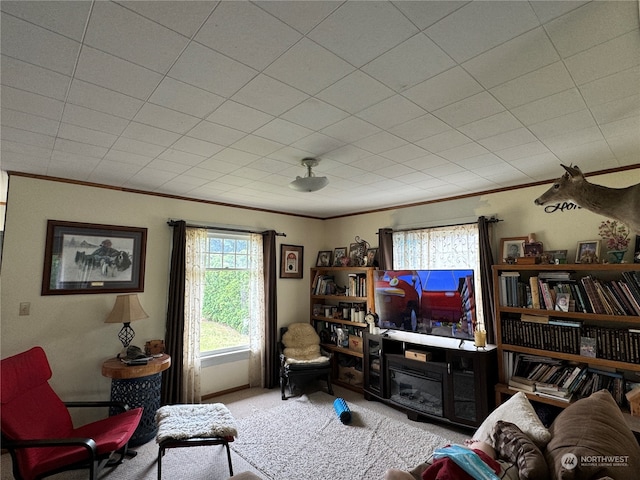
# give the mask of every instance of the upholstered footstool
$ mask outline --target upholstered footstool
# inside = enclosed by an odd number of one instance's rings
[[[167,405],[158,409],[156,413],[156,422],[158,426],[158,432],[156,438],[159,447],[157,467],[158,480],[161,480],[162,460],[166,449],[197,446],[224,445],[226,449],[230,475],[233,476],[233,472],[231,456],[229,445],[237,435],[237,429],[235,420],[226,406],[220,403],[213,404],[191,404]]]

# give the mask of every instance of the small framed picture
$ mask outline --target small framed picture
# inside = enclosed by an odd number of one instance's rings
[[[280,278],[294,278],[299,279],[303,278],[303,246],[287,245],[281,244],[281,257]]]
[[[529,243],[525,242],[523,245],[524,257],[538,257],[542,255],[543,251],[543,246],[542,242],[533,242]]]
[[[635,263],[640,263],[640,235],[636,235],[635,240],[635,245],[633,261]]]
[[[514,263],[516,259],[520,257],[524,257],[524,253],[523,244],[527,242],[528,237],[525,236],[521,237],[509,237],[501,239],[501,245],[500,249],[501,253],[501,263],[503,264]]]
[[[316,266],[321,267],[327,267],[331,266],[331,260],[332,252],[330,251],[319,251],[317,257]]]
[[[333,265],[335,266],[348,266],[348,263],[345,265],[343,259],[345,257],[348,261],[347,252],[347,247],[339,247],[334,249]]]
[[[570,311],[570,293],[557,293],[556,297],[555,310],[559,311],[566,312]]]
[[[575,263],[584,263],[588,264],[593,263],[599,263],[600,249],[600,240],[590,240],[586,241],[579,241],[577,244]]]
[[[567,264],[567,256],[568,250],[550,250],[543,252],[543,257],[548,261],[542,263],[557,264]]]
[[[367,250],[366,259],[366,266],[370,267],[375,266],[377,261],[376,259],[378,248],[371,248]]]

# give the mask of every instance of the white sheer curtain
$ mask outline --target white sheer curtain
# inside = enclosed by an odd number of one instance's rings
[[[265,373],[264,369],[265,343],[265,316],[264,281],[263,246],[262,234],[252,234],[250,241],[250,269],[251,273],[250,288],[250,349],[249,372],[249,383],[251,387],[260,387],[264,386],[264,377]]]
[[[200,360],[200,332],[202,305],[202,300],[204,292],[205,274],[204,252],[206,251],[207,229],[188,228],[186,229],[185,276],[185,322],[183,336],[184,351],[183,356],[183,376],[182,393],[186,403],[201,403]]]
[[[467,224],[463,225],[449,226],[397,232],[393,232],[393,257],[394,269],[473,269],[475,274],[476,315],[478,329],[485,329],[480,284],[479,237],[477,224]]]

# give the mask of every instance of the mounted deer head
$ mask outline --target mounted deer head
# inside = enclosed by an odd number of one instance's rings
[[[618,189],[592,184],[587,181],[583,174],[577,166],[568,166],[562,165],[566,172],[563,176],[554,181],[553,186],[542,195],[534,201],[536,205],[543,205],[553,202],[570,201],[586,209],[598,214],[615,219],[625,224],[636,234],[640,234],[640,184]]]

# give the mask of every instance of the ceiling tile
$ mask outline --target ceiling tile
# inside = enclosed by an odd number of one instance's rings
[[[303,38],[264,70],[264,73],[304,92],[313,95],[354,71],[354,67],[319,45],[307,39]]]
[[[185,152],[172,148],[168,148],[160,155],[156,158],[170,162],[190,166],[195,166],[199,164],[204,161],[206,157]]]
[[[159,73],[166,73],[177,57],[186,46],[188,42],[187,38],[179,34],[145,18],[113,2],[94,2],[89,24],[85,38],[85,44]],[[117,25],[117,35],[113,34],[113,25]]]
[[[352,144],[355,146],[372,153],[379,153],[393,149],[407,144],[407,142],[401,138],[384,131],[383,131],[357,141]]]
[[[158,128],[138,123],[139,122],[131,122],[122,133],[122,136],[136,140],[137,140],[163,146],[169,146],[179,139],[181,135]]]
[[[254,2],[257,6],[267,11],[288,25],[302,33],[307,33],[331,13],[336,8],[341,4],[337,2],[311,1],[299,2],[292,2],[289,0],[270,0],[266,1],[258,1]]]
[[[493,152],[501,151],[505,149],[519,145],[528,144],[534,142],[536,139],[532,132],[525,128],[521,128],[498,134],[493,136],[478,140],[478,143]]]
[[[322,130],[323,133],[344,142],[354,142],[365,137],[372,135],[380,131],[379,128],[354,116],[350,116]]]
[[[618,72],[640,65],[640,55],[638,55],[638,49],[640,45],[640,39],[636,30],[594,47],[589,50],[577,54],[565,60],[568,69],[578,86]]]
[[[261,156],[266,156],[278,150],[283,147],[283,144],[252,134],[249,134],[238,141],[232,144],[232,148],[248,152]]]
[[[483,91],[482,86],[467,73],[459,67],[455,67],[447,71],[423,82],[403,92],[403,95],[428,111],[432,111]]]
[[[134,121],[153,126],[176,133],[183,134],[190,130],[200,122],[199,118],[160,106],[149,103],[146,103],[134,117]]]
[[[102,147],[79,142],[63,139],[65,138],[58,137],[56,139],[54,148],[56,151],[81,155],[99,158],[103,158],[109,149]]]
[[[2,114],[0,118],[2,126],[7,126],[19,129],[52,136],[55,136],[60,122],[58,121],[52,120],[26,113],[8,109],[3,109]]]
[[[58,138],[84,143],[91,145],[98,146],[106,148],[110,148],[114,143],[118,137],[115,135],[85,128],[80,126],[72,125],[65,123],[61,123],[58,133]]]
[[[394,47],[418,32],[417,28],[403,15],[389,3],[383,2],[345,2],[341,6],[309,33],[308,37],[357,67],[361,67],[386,51]]]
[[[503,84],[490,90],[490,93],[507,108],[514,108],[568,89],[574,87],[574,83],[562,62],[557,62],[551,65]]]
[[[111,148],[113,149],[136,154],[148,156],[153,158],[161,154],[165,150],[165,146],[158,145],[129,138],[123,137],[121,135]]]
[[[634,95],[640,92],[640,67],[633,67],[633,68],[605,77],[583,85],[579,89],[587,105],[593,106]]]
[[[481,85],[488,89],[558,61],[559,57],[553,46],[549,40],[543,28],[536,28],[471,59],[462,65]],[[523,56],[523,51],[528,53]],[[530,47],[536,45],[535,49]]]
[[[232,96],[232,100],[245,105],[250,105],[259,110],[272,115],[279,115],[305,100],[308,96],[302,92],[274,79],[269,78],[265,75],[259,75]]]
[[[255,109],[232,101],[228,100],[207,117],[208,121],[212,122],[249,133],[267,123],[274,118],[273,116]]]
[[[188,8],[185,7],[185,1],[164,1],[160,2],[153,0],[149,1],[141,0],[133,1],[118,1],[122,6],[135,11],[141,15],[175,31],[187,37],[191,38],[216,5],[216,2],[204,1],[195,1],[189,0]]]
[[[213,143],[225,146],[229,146],[240,139],[245,136],[244,132],[231,128],[206,121],[202,121],[188,132],[188,136]]]
[[[162,79],[161,75],[148,69],[91,48],[84,46],[81,52],[76,71],[75,78],[104,87],[111,90],[143,100],[147,99]]]
[[[626,118],[638,118],[640,115],[640,92],[639,94],[630,96],[593,107],[591,111],[595,119],[598,124],[607,124]]]
[[[397,92],[403,91],[454,66],[455,62],[427,37],[423,34],[419,33],[378,57],[361,69]],[[412,62],[407,62],[406,58],[411,58]]]
[[[55,120],[60,120],[64,106],[63,102],[37,94],[28,92],[5,86],[0,93],[2,106],[11,109],[17,110]]]
[[[566,58],[613,39],[625,33],[638,30],[638,7],[637,2],[627,1],[618,1],[616,2],[590,2],[548,23],[545,28],[558,51],[562,57]]]
[[[132,119],[142,106],[144,102],[133,97],[76,79],[74,79],[70,89],[67,101],[76,105],[127,119]]]
[[[235,92],[257,74],[255,70],[204,46],[191,42],[168,72],[168,76],[227,98]]]
[[[253,132],[256,135],[284,145],[288,145],[313,133],[313,131],[309,129],[282,119],[277,118],[266,124]]]
[[[356,71],[319,93],[317,97],[337,107],[352,113],[356,113],[384,99],[391,97],[394,93],[393,91],[368,75],[360,71]]]
[[[28,63],[46,68],[65,75],[72,75],[77,56],[80,49],[80,43],[9,15],[2,15],[0,32],[3,54]]]
[[[165,77],[158,86],[149,99],[149,102],[203,119],[210,114],[223,103],[225,99],[223,97],[173,79],[169,77]]]
[[[63,121],[67,123],[100,131],[116,135],[121,135],[130,122],[126,119],[75,105],[67,104],[63,114]]]
[[[258,70],[262,70],[276,59],[301,38],[301,34],[290,27],[249,2],[220,2],[210,17],[196,35],[195,40],[227,56]]]
[[[458,62],[463,62],[473,57],[521,34],[536,27],[539,23],[528,2],[471,2],[459,9],[425,30],[426,34],[448,54]]]
[[[493,115],[467,124],[465,124],[458,129],[473,140],[477,140],[513,130],[522,127],[522,123],[509,112],[505,111]]]
[[[418,145],[432,153],[436,153],[471,142],[470,138],[455,130],[451,129],[429,137],[415,143]]]
[[[415,24],[421,29],[425,29],[468,3],[468,1],[456,1],[452,0],[442,1],[402,1],[394,1],[393,4],[407,16]]]
[[[66,96],[68,87],[71,81],[71,77],[15,59],[2,55],[1,59],[0,78],[2,85],[10,86],[60,100],[64,100]]]
[[[498,113],[504,111],[504,107],[491,96],[488,92],[483,92],[472,96],[433,112],[433,114],[449,125],[454,127],[458,127]]]
[[[70,2],[16,1],[2,1],[0,5],[1,10],[22,19],[77,41],[81,41],[91,4],[88,2]]]
[[[184,136],[172,144],[172,148],[189,153],[206,157],[211,156],[220,151],[225,147],[217,144],[186,136]]]
[[[387,129],[401,124],[407,121],[412,120],[425,114],[424,110],[400,95],[395,95],[357,113],[358,117],[383,129]]]
[[[448,130],[450,127],[436,117],[430,114],[428,114],[396,126],[388,130],[389,132],[402,138],[410,142],[414,142]]]
[[[349,116],[348,113],[316,98],[310,97],[283,114],[281,118],[313,130],[320,130]]]
[[[593,118],[586,109],[581,111],[548,120],[529,126],[529,130],[538,138],[544,140],[562,134],[570,133],[590,127],[595,126],[595,122]]]
[[[525,125],[529,125],[541,122],[568,113],[576,112],[586,108],[583,97],[575,87],[562,92],[540,99],[512,109],[512,113],[516,117]]]
[[[11,127],[4,126],[0,131],[0,138],[4,141],[11,141],[28,145],[31,145],[47,149],[53,149],[55,138],[54,136],[46,135],[34,132],[16,129]]]

